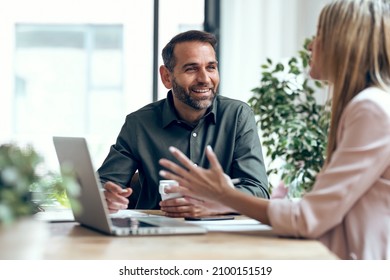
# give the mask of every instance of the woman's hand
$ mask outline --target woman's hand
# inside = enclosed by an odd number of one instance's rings
[[[229,176],[225,174],[215,154],[210,146],[207,146],[206,151],[206,155],[210,163],[210,168],[206,169],[197,166],[180,151],[174,147],[170,147],[169,150],[173,155],[184,167],[184,168],[166,159],[161,159],[158,163],[170,171],[160,170],[160,175],[165,178],[175,180],[180,184],[178,191],[184,195],[200,199],[220,201],[227,192],[233,190],[234,188]]]

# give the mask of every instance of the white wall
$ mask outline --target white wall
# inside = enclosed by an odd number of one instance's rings
[[[251,95],[251,89],[255,88],[259,82],[261,71],[260,67],[268,57],[278,61],[291,56],[295,56],[302,47],[305,38],[315,35],[318,15],[321,9],[330,0],[223,0],[221,2],[222,7],[221,14],[220,63],[221,79],[220,94],[247,102]]]
[[[115,129],[112,135],[103,129],[101,135],[81,135],[91,139],[93,150],[101,149],[101,152],[94,152],[94,158],[99,165],[107,153],[109,147],[115,140],[126,114],[131,112],[152,101],[152,87],[153,35],[153,0],[27,0],[14,0],[10,1],[0,0],[0,139],[0,143],[11,141],[23,144],[27,143],[31,144],[45,156],[50,165],[55,165],[57,161],[51,139],[52,134],[48,135],[36,131],[33,135],[14,135],[13,124],[15,116],[14,107],[14,87],[15,31],[15,24],[122,24],[124,32],[124,81],[125,100],[122,111],[117,108],[109,108],[101,114],[121,114],[121,122],[111,124]],[[43,106],[50,106],[46,100],[39,100]],[[102,141],[106,141],[103,149],[97,144]]]
[[[153,4],[151,0],[141,2],[132,0],[82,0],[78,1],[74,0],[20,0],[6,1],[0,0],[0,6],[0,75],[1,79],[0,88],[0,103],[3,107],[0,111],[0,138],[12,134],[12,107],[14,75],[13,69],[14,61],[14,30],[17,23],[77,24],[90,23],[98,24],[107,23],[120,23],[124,25],[125,54],[129,55],[125,57],[125,66],[126,70],[124,79],[131,82],[124,84],[127,98],[127,111],[137,110],[141,105],[152,101],[151,68],[153,58],[149,55],[152,51],[153,13],[152,15]],[[133,100],[136,92],[147,92],[151,94],[137,94],[137,100]]]
[[[221,78],[219,94],[247,102],[252,95],[251,90],[259,85],[262,71],[261,66],[266,62],[266,58],[270,58],[274,61],[283,61],[292,56],[296,56],[303,46],[304,39],[316,35],[317,19],[321,9],[329,0],[221,0],[222,7],[220,49],[220,72]],[[280,179],[277,174],[268,179],[273,185],[277,185]],[[265,156],[266,168],[271,160]],[[326,96],[319,92],[318,96]]]

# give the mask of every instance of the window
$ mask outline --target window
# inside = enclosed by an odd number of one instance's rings
[[[0,143],[12,141],[22,144],[28,143],[33,145],[44,157],[50,168],[57,168],[58,164],[52,141],[53,135],[82,136],[87,138],[96,169],[101,164],[115,140],[125,119],[126,115],[153,101],[153,79],[157,74],[153,68],[154,53],[153,48],[154,33],[153,24],[154,0],[131,1],[127,0],[81,0],[76,9],[65,0],[30,0],[27,7],[25,0],[14,0],[6,5],[0,4],[0,31],[2,38],[0,45],[0,71],[2,78],[0,85],[0,104],[4,105],[0,113]],[[161,62],[161,49],[175,33],[190,29],[203,29],[204,11],[204,0],[159,0],[159,29],[157,57],[159,66]],[[167,92],[158,78],[159,99],[165,97]],[[185,12],[178,13],[178,9]]]
[[[178,33],[193,29],[198,30],[203,30],[204,16],[204,0],[188,0],[184,1],[180,0],[160,0],[159,15],[159,28],[158,32],[159,38],[159,48],[158,57],[159,65],[163,64],[161,53],[163,47],[168,43],[170,39]],[[167,90],[159,78],[158,89],[158,99],[166,98]]]
[[[0,71],[2,78],[0,85],[0,103],[3,107],[0,111],[0,143],[13,142],[21,144],[32,144],[44,158],[49,168],[55,170],[59,166],[52,141],[54,135],[86,137],[91,150],[91,154],[96,168],[100,165],[114,142],[125,119],[126,115],[152,101],[153,59],[153,0],[134,1],[124,0],[83,0],[78,3],[77,9],[66,0],[32,0],[27,3],[23,0],[15,0],[6,5],[0,4],[0,31],[2,38],[0,45]]]
[[[116,108],[119,112],[124,103],[123,80],[123,25],[16,25],[16,30],[14,116],[13,132],[17,135],[25,135],[32,136],[46,134],[64,134],[69,135],[96,134],[103,130],[112,129],[111,123],[116,123],[123,120],[123,116],[116,114],[105,114],[107,107]]]

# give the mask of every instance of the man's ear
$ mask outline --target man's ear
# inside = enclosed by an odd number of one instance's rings
[[[162,82],[167,89],[171,89],[172,87],[171,74],[167,67],[163,65],[161,65],[159,69],[160,75]]]

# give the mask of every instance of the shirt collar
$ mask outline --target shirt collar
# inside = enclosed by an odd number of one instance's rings
[[[163,105],[162,112],[162,124],[164,128],[170,124],[171,123],[179,120],[175,112],[173,101],[172,93],[171,89],[167,94],[166,100]]]
[[[180,122],[180,120],[177,115],[174,106],[172,92],[170,89],[167,94],[166,101],[163,106],[162,111],[162,124],[164,128],[173,122]],[[213,101],[212,105],[207,111],[204,117],[203,118],[212,122],[215,124],[216,122],[217,107],[216,104],[218,97],[218,95]]]

